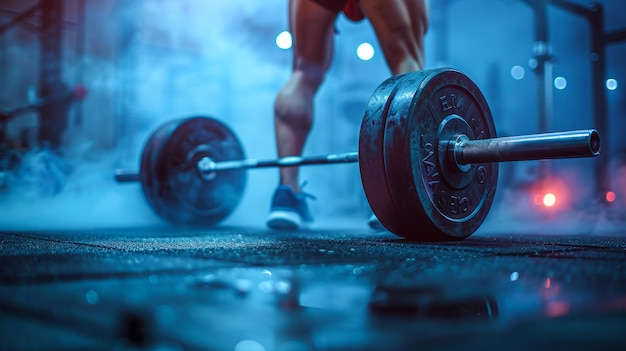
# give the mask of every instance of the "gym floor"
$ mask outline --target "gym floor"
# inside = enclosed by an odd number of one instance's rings
[[[417,350],[482,350],[496,347],[511,350],[553,350],[624,349],[626,345],[626,229],[607,235],[568,235],[498,234],[481,232],[459,242],[430,244],[409,243],[389,233],[366,230],[319,230],[276,234],[257,228],[219,226],[211,230],[163,226],[90,230],[8,231],[0,232],[0,348],[4,350],[136,350]]]

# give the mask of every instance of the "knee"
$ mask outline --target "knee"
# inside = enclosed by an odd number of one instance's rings
[[[385,54],[388,66],[394,75],[420,70],[424,67],[424,61],[423,54],[420,45],[415,41],[408,41],[400,43],[391,43],[386,47]]]
[[[307,64],[304,60],[296,59],[295,68],[291,77],[287,83],[280,91],[275,100],[274,109],[275,117],[276,121],[293,129],[307,132],[311,129],[313,117],[313,100],[315,95],[325,76],[326,67]]]
[[[393,74],[399,74],[411,72],[421,70],[423,67],[423,60],[421,56],[415,57],[407,56],[403,59],[392,63],[390,63],[390,68]]]

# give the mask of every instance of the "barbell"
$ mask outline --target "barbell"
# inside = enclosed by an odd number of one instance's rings
[[[184,224],[214,225],[232,213],[242,197],[246,182],[246,168],[285,167],[352,162],[358,162],[362,182],[368,203],[383,226],[396,235],[415,241],[461,240],[475,232],[485,219],[493,203],[498,177],[498,162],[596,156],[600,153],[600,137],[595,129],[505,137],[497,137],[491,112],[483,95],[474,82],[458,70],[444,68],[407,73],[390,77],[378,86],[368,101],[360,128],[358,151],[312,157],[284,157],[272,160],[245,159],[241,143],[231,129],[217,119],[201,116],[170,121],[156,129],[149,138],[142,152],[140,171],[117,169],[114,177],[118,182],[140,181],[146,199],[157,214],[170,222]]]

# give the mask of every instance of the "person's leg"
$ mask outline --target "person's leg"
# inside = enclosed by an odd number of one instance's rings
[[[371,23],[375,31],[389,67],[393,75],[423,69],[424,65],[423,40],[428,27],[428,5],[426,0],[360,0],[361,6],[364,13]]]
[[[278,94],[275,101],[275,128],[277,149],[279,157],[296,156],[301,154],[312,125],[314,96],[324,78],[332,59],[334,24],[337,13],[311,0],[290,0],[289,8],[290,28],[293,39],[293,68],[291,77]],[[267,223],[268,227],[279,230],[299,230],[312,221],[306,202],[306,194],[301,191],[298,181],[299,167],[280,168],[280,183],[273,196]]]
[[[277,148],[279,157],[300,155],[312,126],[313,112],[313,98],[323,79],[332,60],[334,25],[337,14],[323,7],[311,0],[291,0],[289,6],[290,28],[293,39],[293,71],[289,80],[280,91],[275,101],[275,128]],[[295,192],[299,192],[298,175],[299,168],[295,167],[280,168],[280,184],[290,186]]]

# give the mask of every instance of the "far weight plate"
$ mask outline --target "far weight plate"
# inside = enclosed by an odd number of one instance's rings
[[[189,224],[212,225],[226,218],[237,206],[243,194],[246,182],[246,173],[242,169],[216,172],[209,175],[202,174],[197,167],[197,161],[206,156],[215,161],[240,160],[244,158],[243,148],[234,133],[222,123],[209,117],[194,117],[168,122],[156,130],[145,145],[141,162],[140,181],[147,200],[158,215],[171,222],[181,224]]]

